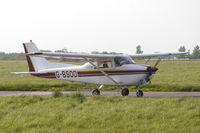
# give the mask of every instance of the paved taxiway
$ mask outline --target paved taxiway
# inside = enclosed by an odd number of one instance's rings
[[[200,98],[200,92],[144,92],[144,97],[154,98],[169,97],[195,97]],[[31,96],[35,95],[40,96],[48,96],[52,95],[53,92],[49,91],[0,91],[0,96],[15,96],[26,95]],[[101,91],[101,95],[106,96],[121,96],[120,93],[121,92],[111,91]],[[87,91],[79,91],[82,93],[87,96],[91,96],[92,95],[91,92]],[[77,92],[78,91],[62,91],[63,94],[73,94]],[[130,92],[129,96],[132,97],[136,97],[136,96],[135,92]]]

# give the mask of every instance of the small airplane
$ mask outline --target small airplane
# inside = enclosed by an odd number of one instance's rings
[[[117,86],[121,88],[121,96],[129,96],[129,90],[126,86],[136,86],[136,97],[143,97],[143,92],[141,89],[141,85],[150,82],[152,78],[158,69],[157,66],[161,60],[161,56],[180,55],[186,54],[186,52],[168,53],[143,54],[127,55],[121,54],[117,55],[103,54],[92,54],[70,53],[59,53],[45,52],[41,52],[32,41],[23,44],[27,61],[29,68],[29,72],[14,72],[14,74],[30,74],[38,77],[47,78],[77,82],[82,82],[95,84],[99,84],[101,86],[97,89],[94,89],[92,92],[93,95],[100,95],[100,89],[105,85],[112,85]],[[48,61],[46,57],[60,58],[64,58],[68,59],[72,58],[76,59],[80,58],[86,61],[87,63],[80,65],[76,65],[60,63],[56,63]],[[146,64],[136,64],[133,59],[136,58],[148,58]],[[159,57],[154,66],[147,65],[149,61],[150,61],[152,57]]]

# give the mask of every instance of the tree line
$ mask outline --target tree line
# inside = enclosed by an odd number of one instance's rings
[[[184,45],[182,47],[181,45],[178,49],[179,52],[188,52],[188,54],[186,55],[181,56],[181,57],[185,57],[193,59],[200,59],[200,49],[199,45],[197,45],[193,48],[192,53],[189,49],[188,51]],[[23,53],[10,53],[0,52],[0,60],[24,60],[25,58],[25,54]],[[102,52],[94,51],[90,53],[95,54],[121,54],[123,53],[111,52],[104,51]],[[143,53],[141,45],[137,45],[136,48],[136,49],[135,53],[137,54],[141,54]],[[64,49],[53,51],[55,52],[63,52],[68,53],[68,49],[66,48],[62,48]],[[53,52],[49,50],[42,50],[40,51],[47,52]]]
[[[0,52],[0,60],[24,60],[25,58],[25,54],[23,53],[10,53]]]
[[[180,52],[184,52],[188,52],[188,53],[187,57],[194,58],[200,58],[200,48],[197,44],[193,49],[192,53],[191,54],[190,50],[188,50],[186,51],[186,50],[185,46],[179,46],[181,47],[177,50]]]
[[[186,52],[189,54],[181,56],[182,57],[192,58],[195,59],[195,58],[199,59],[200,57],[200,49],[199,45],[196,45],[193,49],[193,50],[191,53],[189,49],[187,51],[185,46],[180,46],[178,50],[178,52]],[[136,47],[136,54],[142,54],[143,53],[142,49],[140,45],[139,45],[137,46]]]

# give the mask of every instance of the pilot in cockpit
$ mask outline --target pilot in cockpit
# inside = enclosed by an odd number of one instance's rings
[[[108,64],[106,63],[104,63],[103,66],[103,68],[108,68]]]

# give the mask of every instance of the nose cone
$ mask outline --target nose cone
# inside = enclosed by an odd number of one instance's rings
[[[159,69],[157,67],[153,66],[149,66],[147,69],[147,71],[151,72],[155,72]]]

